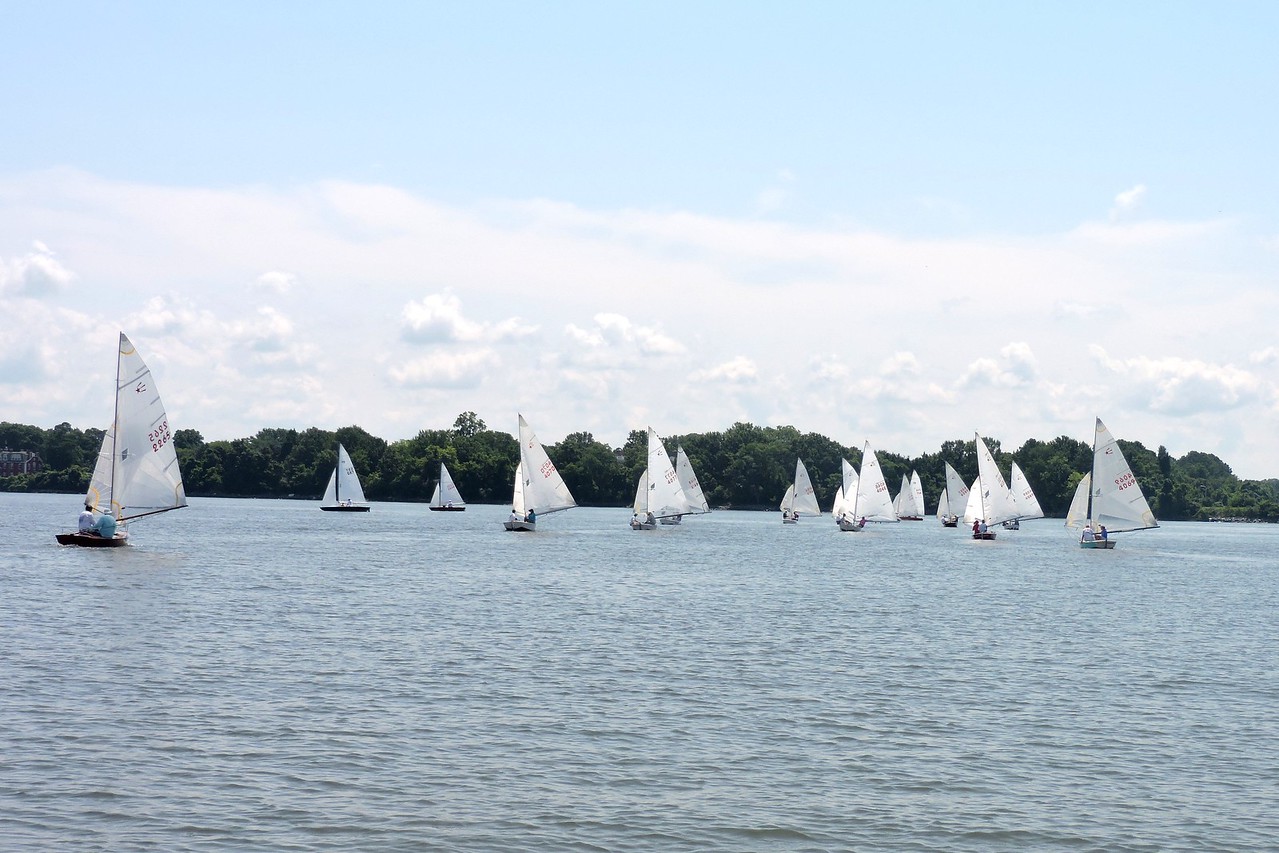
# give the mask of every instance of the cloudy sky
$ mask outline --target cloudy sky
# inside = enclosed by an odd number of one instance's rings
[[[390,441],[448,425],[465,410],[512,434],[522,411],[546,443],[583,429],[614,446],[648,424],[664,435],[725,429],[737,420],[794,427],[912,455],[979,431],[1013,449],[1029,438],[1090,437],[1097,415],[1121,438],[1221,455],[1242,477],[1279,477],[1279,51],[1279,3],[380,3],[43,3],[9,4],[0,67],[0,305],[0,420],[106,427],[117,332],[126,331],[153,369],[173,423],[213,439],[250,436],[262,428],[358,425]]]

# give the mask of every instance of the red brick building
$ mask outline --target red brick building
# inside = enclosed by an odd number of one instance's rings
[[[0,476],[9,476],[39,472],[42,468],[42,462],[38,454],[28,451],[11,451],[7,447],[0,451]]]

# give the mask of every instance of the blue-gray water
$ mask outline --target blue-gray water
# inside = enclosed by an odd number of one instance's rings
[[[1279,527],[1185,523],[1121,537],[1115,552],[1082,552],[1057,520],[1039,520],[984,544],[930,520],[840,534],[828,517],[783,527],[777,514],[720,512],[653,533],[628,530],[629,510],[580,509],[543,518],[534,536],[502,532],[506,508],[474,506],[463,514],[428,513],[424,505],[376,504],[369,515],[319,513],[316,503],[196,499],[188,509],[134,524],[131,548],[101,551],[56,546],[53,534],[75,523],[75,496],[0,495],[0,848],[7,850],[457,850],[461,851],[1228,850],[1279,848]]]

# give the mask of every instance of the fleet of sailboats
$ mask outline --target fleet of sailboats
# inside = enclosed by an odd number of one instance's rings
[[[125,334],[119,336],[114,419],[104,436],[85,501],[86,509],[79,531],[56,535],[58,543],[113,548],[128,542],[127,521],[187,506],[169,421],[150,372]],[[1150,507],[1115,438],[1098,417],[1095,424],[1092,469],[1081,477],[1065,521],[1068,528],[1082,530],[1080,547],[1110,550],[1116,545],[1109,534],[1159,527]],[[1044,518],[1044,511],[1021,467],[1014,461],[1006,483],[984,439],[974,433],[978,476],[969,488],[949,461],[944,464],[945,488],[940,492],[936,514],[943,527],[957,527],[962,507],[964,523],[973,525],[973,539],[995,539],[994,524],[1015,530],[1021,520]],[[831,512],[841,530],[860,531],[867,523],[922,519],[926,509],[919,472],[903,475],[901,488],[895,499],[891,496],[873,447],[866,441],[859,472],[844,458]],[[647,433],[647,464],[637,483],[631,527],[648,531],[661,522],[676,523],[685,515],[710,512],[709,503],[682,445],[673,463],[657,433],[650,426]],[[520,457],[515,469],[511,515],[503,526],[510,531],[535,531],[537,517],[577,506],[572,494],[522,414],[518,416]],[[339,442],[336,462],[320,505],[326,511],[368,512],[369,508],[351,457]],[[822,515],[811,477],[801,458],[796,460],[795,475],[780,504],[784,524]],[[463,511],[467,506],[443,461],[429,507],[433,511]]]
[[[1109,550],[1115,548],[1115,541],[1108,538],[1109,534],[1155,528],[1159,526],[1149,505],[1117,441],[1099,418],[1096,418],[1093,448],[1092,469],[1080,481],[1068,510],[1065,523],[1068,528],[1082,529],[1080,547]]]
[[[85,500],[86,511],[94,514],[96,519],[93,528],[55,535],[59,544],[89,547],[118,547],[128,543],[128,521],[185,507],[187,503],[170,424],[151,372],[126,335],[122,331],[119,336],[114,394],[114,418],[103,439]]]
[[[339,443],[337,453],[337,463],[330,477],[320,504],[320,509],[324,511],[351,512],[368,512],[370,508],[365,498],[360,481],[350,457],[343,445]]]

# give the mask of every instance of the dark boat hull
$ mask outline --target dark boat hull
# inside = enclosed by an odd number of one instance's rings
[[[458,512],[465,511],[466,507],[464,506],[429,506],[429,511],[454,512]]]
[[[990,531],[983,533],[981,532],[973,533],[971,537],[975,540],[992,541],[996,540],[996,534]]]
[[[56,534],[56,541],[62,545],[73,545],[83,547],[93,547],[100,548],[121,547],[128,544],[128,536],[121,536],[105,537],[94,534],[76,533]]]
[[[369,512],[370,506],[364,506],[354,505],[352,506],[321,506],[320,509],[327,512]]]

